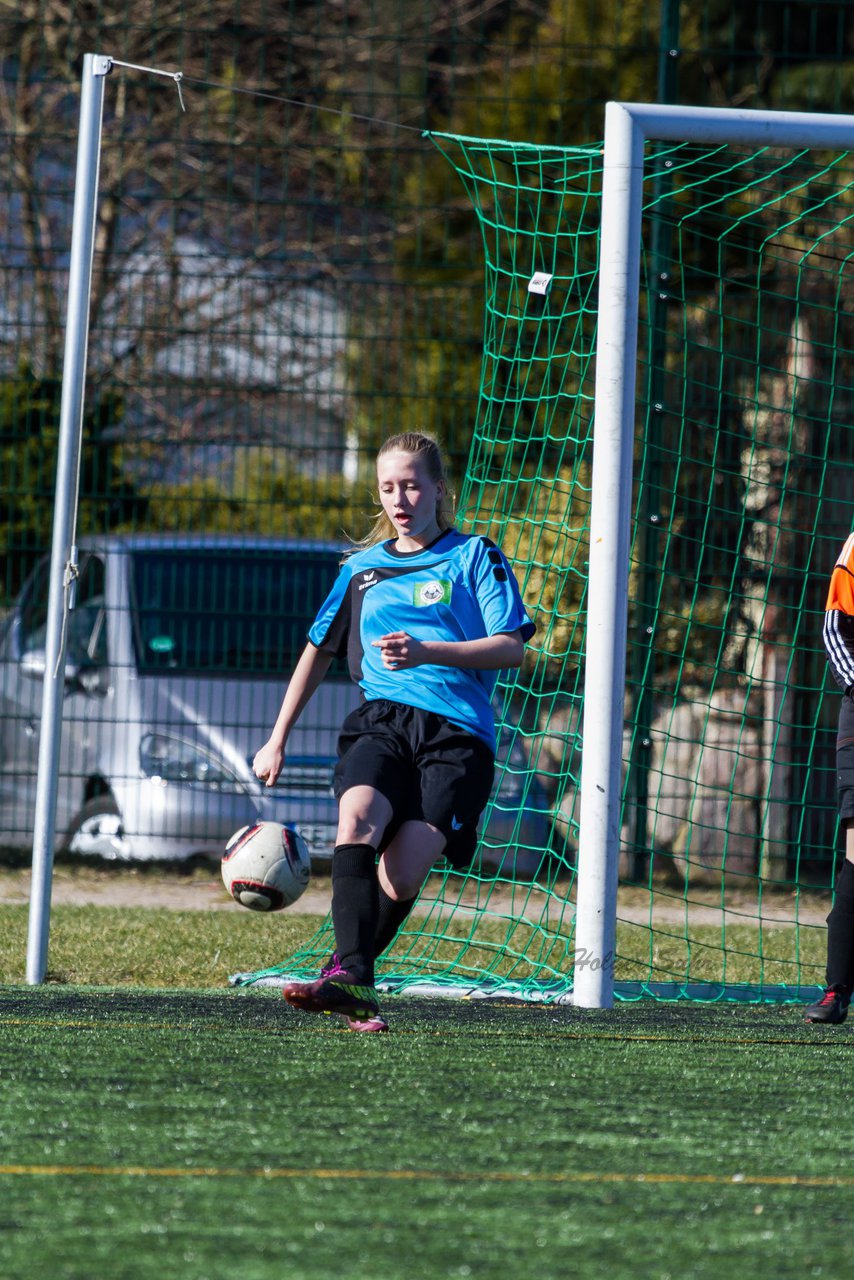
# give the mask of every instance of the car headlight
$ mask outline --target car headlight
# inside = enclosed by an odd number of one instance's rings
[[[218,762],[199,748],[178,739],[158,734],[148,734],[141,740],[139,751],[140,768],[146,776],[168,782],[199,783],[216,786],[226,783],[233,784],[237,779]]]

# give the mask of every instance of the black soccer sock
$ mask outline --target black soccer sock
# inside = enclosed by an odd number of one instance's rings
[[[417,896],[404,901],[391,898],[379,885],[379,904],[374,946],[375,956],[381,955],[390,945],[410,913],[417,899]]]
[[[380,884],[378,888],[378,912],[374,943],[374,957],[378,957],[389,947],[407,918],[417,900],[417,896],[404,901],[390,898]],[[324,968],[331,968],[341,960],[336,951],[328,959]]]
[[[826,980],[828,986],[838,985],[851,989],[854,984],[854,864],[846,858],[836,880],[834,904],[827,918],[827,963]]]
[[[374,981],[375,938],[378,913],[377,851],[373,846],[362,844],[344,844],[335,847],[332,863],[332,896],[331,911],[339,962],[355,983],[372,985]]]

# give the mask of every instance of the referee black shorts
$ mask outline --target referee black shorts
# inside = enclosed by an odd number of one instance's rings
[[[841,699],[838,727],[836,753],[837,775],[837,798],[839,817],[843,820],[854,819],[854,701],[847,695]]]
[[[489,798],[494,776],[494,755],[485,742],[439,715],[384,699],[364,702],[345,719],[338,739],[338,760],[334,775],[334,790],[337,801],[353,786],[368,785],[382,794],[390,803],[394,814],[380,844],[381,850],[388,846],[403,822],[422,820],[437,828],[448,840],[443,854],[455,869],[463,870],[469,866],[476,850],[478,820]]]

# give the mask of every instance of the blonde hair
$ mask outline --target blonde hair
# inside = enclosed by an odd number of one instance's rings
[[[436,517],[439,529],[443,532],[454,526],[455,518],[454,495],[449,487],[443,455],[438,442],[426,434],[415,432],[406,432],[388,438],[378,451],[377,459],[392,452],[401,452],[420,458],[431,481],[444,486],[442,494],[437,498]],[[356,545],[360,548],[365,548],[396,537],[397,532],[385,512],[381,510],[370,529],[368,535]]]

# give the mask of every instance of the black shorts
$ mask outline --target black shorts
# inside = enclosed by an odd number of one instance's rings
[[[437,714],[385,700],[365,701],[345,719],[338,741],[338,760],[333,778],[336,800],[352,787],[365,784],[379,791],[392,805],[393,817],[380,843],[381,850],[387,846],[405,821],[422,820],[437,828],[448,840],[443,855],[459,871],[469,867],[477,847],[477,823],[489,798],[494,776],[494,755],[485,742]]]
[[[836,753],[837,775],[837,800],[839,816],[843,820],[854,819],[854,701],[847,695],[841,699],[839,716]]]

